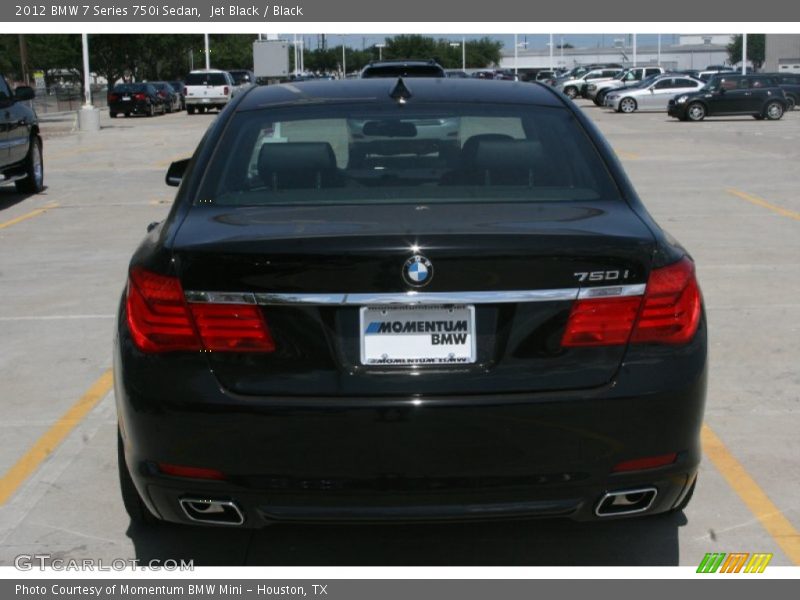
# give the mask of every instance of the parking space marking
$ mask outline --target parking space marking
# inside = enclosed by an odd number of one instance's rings
[[[701,432],[703,451],[726,481],[788,557],[796,565],[800,565],[800,534],[745,469],[708,425],[704,424]]]
[[[7,501],[32,474],[38,469],[41,464],[59,445],[68,435],[112,388],[113,380],[112,370],[108,369],[100,377],[74,405],[54,424],[34,444],[8,471],[0,480],[0,506],[4,505]]]
[[[641,156],[635,153],[617,150],[616,153],[619,158],[627,160],[638,160]]]
[[[766,208],[780,215],[796,220],[800,221],[800,213],[795,211],[789,210],[773,204],[763,199],[753,195],[733,188],[725,190],[730,194],[756,205]]]
[[[58,207],[58,203],[52,203],[40,208],[29,212],[13,219],[0,223],[0,229],[4,229],[16,224],[43,214],[49,210]]]

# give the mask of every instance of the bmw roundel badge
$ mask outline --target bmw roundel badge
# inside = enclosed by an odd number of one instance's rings
[[[422,287],[428,284],[431,280],[433,276],[433,268],[432,264],[426,257],[419,255],[414,255],[404,262],[402,271],[403,277],[406,283],[413,287]]]

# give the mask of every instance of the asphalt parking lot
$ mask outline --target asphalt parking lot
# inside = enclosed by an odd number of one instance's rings
[[[800,110],[775,123],[744,117],[683,124],[660,113],[615,114],[579,100],[610,141],[653,216],[694,254],[708,311],[711,364],[704,444],[705,455],[694,500],[683,514],[588,524],[554,521],[398,526],[274,526],[259,532],[167,526],[155,530],[131,527],[119,497],[116,464],[116,426],[110,370],[113,317],[126,275],[127,262],[149,223],[165,217],[175,191],[162,183],[170,161],[189,156],[214,116],[175,114],[155,118],[103,119],[100,133],[69,133],[62,122],[45,123],[45,193],[25,198],[6,185],[0,191],[0,436],[0,565],[12,564],[16,555],[42,553],[61,558],[195,559],[195,565],[697,565],[707,552],[773,552],[772,565],[800,564],[800,300]]]

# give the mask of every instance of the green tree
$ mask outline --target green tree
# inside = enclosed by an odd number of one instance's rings
[[[766,34],[747,34],[747,58],[757,70],[761,68],[765,60]],[[733,36],[731,43],[727,47],[728,56],[730,64],[736,64],[740,63],[742,59],[743,41],[743,36],[740,34]]]

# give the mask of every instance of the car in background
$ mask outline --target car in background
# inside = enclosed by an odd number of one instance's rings
[[[226,71],[212,69],[208,70],[195,70],[189,73],[185,79],[186,93],[186,109],[188,114],[192,116],[195,112],[202,113],[213,109],[222,110],[232,98],[235,85],[230,74]]]
[[[129,262],[115,322],[113,358],[120,488],[132,528],[161,521],[231,528],[260,528],[276,522],[360,522],[552,517],[596,522],[682,511],[692,496],[698,471],[707,376],[707,325],[693,259],[649,214],[605,139],[577,106],[548,86],[465,79],[417,79],[407,86],[399,78],[261,86],[244,91],[210,126],[192,157],[170,165],[166,182],[179,188],[170,214],[147,234]],[[348,122],[362,122],[362,133],[383,138],[366,162],[352,163]],[[439,128],[440,140],[421,154],[408,153],[423,124],[433,118],[458,124]],[[455,155],[439,153],[451,137],[459,139]]]
[[[256,84],[256,79],[253,71],[245,69],[232,69],[234,70],[227,70],[233,79],[234,85],[234,90],[233,94],[234,96],[239,93]]]
[[[465,71],[461,70],[446,70],[446,76],[449,78],[458,78],[462,79],[470,77]]]
[[[592,82],[585,86],[585,92],[584,97],[591,99],[598,106],[604,106],[606,94],[615,89],[623,88],[637,85],[644,80],[656,75],[662,74],[666,71],[661,67],[655,66],[656,67],[638,67],[627,69],[610,80]]]
[[[795,110],[800,100],[800,74],[782,73],[771,73],[766,75],[773,77],[784,91],[787,101],[787,110]]]
[[[120,113],[129,118],[132,115],[142,115],[149,117],[166,113],[169,100],[160,95],[154,85],[150,83],[125,83],[115,85],[107,95],[107,102],[110,118],[116,118]]]
[[[750,115],[757,119],[778,120],[782,117],[788,106],[785,93],[774,77],[760,74],[748,75],[738,75],[721,74],[713,76],[706,86],[695,92],[677,95],[668,102],[668,114],[681,120],[700,121],[707,117],[720,116]]]
[[[158,94],[162,99],[166,107],[166,112],[169,113],[180,111],[182,106],[181,95],[170,83],[161,81],[149,82],[155,87]]]
[[[557,76],[555,71],[549,70],[539,70],[535,76],[534,81],[546,83],[555,80]]]
[[[702,71],[698,74],[699,78],[705,81],[709,81],[713,77],[717,75],[728,74],[733,74],[741,72],[731,67],[718,66],[714,66]]]
[[[444,68],[434,60],[395,59],[397,60],[384,60],[372,61],[365,66],[360,74],[360,78],[365,79],[371,78],[402,77],[444,78],[446,75]]]
[[[34,88],[19,85],[13,92],[4,76],[0,73],[0,147],[4,148],[0,154],[0,184],[14,183],[16,190],[21,193],[35,194],[44,190],[43,147],[37,114],[29,104],[35,96]]]
[[[677,95],[696,92],[705,85],[703,81],[685,76],[670,74],[658,76],[648,83],[634,88],[610,91],[606,97],[606,105],[616,111],[628,114],[638,111],[667,111],[669,101]]]
[[[181,81],[170,81],[169,84],[180,94],[181,104],[181,110],[185,110],[186,106],[185,95],[186,95],[185,84]]]
[[[619,75],[622,70],[621,68],[602,68],[588,71],[577,77],[566,79],[556,83],[556,89],[564,93],[568,98],[573,99],[581,95],[583,87],[593,82],[597,82],[611,79]]]

